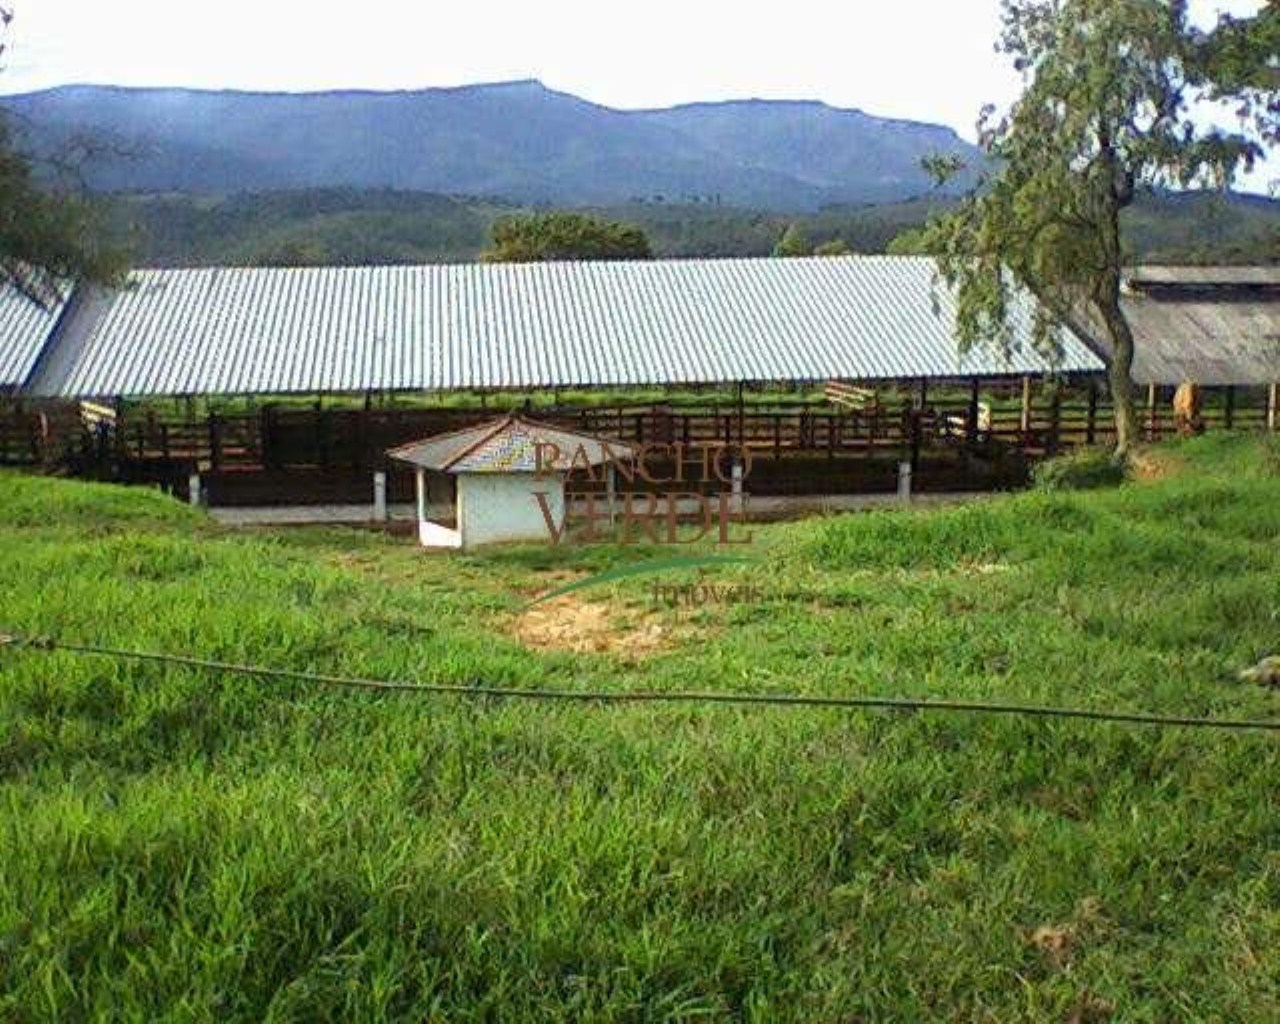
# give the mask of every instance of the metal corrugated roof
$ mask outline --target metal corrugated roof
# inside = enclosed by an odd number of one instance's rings
[[[926,257],[845,257],[341,268],[230,268],[138,271],[132,288],[116,293],[74,351],[57,360],[58,370],[32,383],[43,394],[78,396],[430,390],[681,384],[793,380],[878,379],[1098,371],[1102,362],[1077,336],[1063,331],[1060,361],[1049,360],[1032,346],[1032,302],[1024,297],[1015,304],[1011,351],[991,343],[959,356],[953,334],[954,302]]]
[[[1136,340],[1132,377],[1136,384],[1178,385],[1186,380],[1204,385],[1260,385],[1280,381],[1280,295],[1270,301],[1246,296],[1217,298],[1161,298],[1138,295],[1122,297],[1122,305]],[[1109,352],[1111,348],[1103,343],[1102,351]],[[1098,331],[1099,339],[1105,339],[1105,332]]]
[[[1135,288],[1146,286],[1185,286],[1238,287],[1243,286],[1280,288],[1280,266],[1198,266],[1152,265],[1135,267],[1127,271],[1124,276],[1126,283]]]
[[[34,301],[11,284],[0,282],[0,389],[16,388],[25,382],[54,330],[66,304],[65,298],[43,305]]]

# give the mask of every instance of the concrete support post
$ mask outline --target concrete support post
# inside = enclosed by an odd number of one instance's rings
[[[201,477],[197,472],[189,475],[189,502],[192,507],[198,507],[202,505],[204,499],[201,488]]]
[[[1272,383],[1269,388],[1268,395],[1267,418],[1268,431],[1275,432],[1280,429],[1280,383]]]
[[[373,517],[375,521],[384,522],[388,520],[387,488],[387,477],[385,472],[379,470],[373,474]]]
[[[740,458],[735,457],[731,469],[731,508],[736,513],[742,512],[744,505],[744,465]]]
[[[912,494],[912,482],[913,470],[911,461],[901,461],[898,466],[898,486],[897,495],[900,501],[910,502]]]
[[[426,470],[419,467],[415,472],[416,519],[420,523],[425,522],[427,518],[427,499]]]

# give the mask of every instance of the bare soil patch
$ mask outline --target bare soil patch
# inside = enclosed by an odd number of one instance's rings
[[[1146,481],[1159,480],[1179,473],[1185,466],[1185,461],[1179,456],[1168,451],[1140,450],[1130,452],[1130,473],[1133,479]]]
[[[678,640],[675,629],[656,612],[587,600],[575,594],[567,594],[531,607],[516,618],[512,632],[518,641],[530,649],[585,653],[614,653],[632,659],[642,658],[672,648]]]

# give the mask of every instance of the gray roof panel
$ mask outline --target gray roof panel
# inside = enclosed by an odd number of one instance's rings
[[[34,301],[9,283],[0,283],[0,389],[18,388],[27,380],[46,344],[56,328],[66,304],[66,288],[62,298],[45,306]]]
[[[1256,265],[1250,266],[1198,266],[1155,265],[1134,267],[1125,272],[1124,279],[1127,284],[1138,289],[1148,286],[1256,287],[1280,289],[1280,267]]]
[[[341,268],[220,268],[137,271],[134,287],[117,292],[87,331],[85,343],[52,374],[41,374],[40,393],[71,396],[432,390],[562,387],[1010,375],[1099,371],[1102,362],[1074,333],[1062,332],[1060,361],[1052,361],[1032,346],[1032,301],[1023,295],[1015,304],[1013,342],[1008,353],[992,343],[959,355],[953,335],[954,302],[929,259],[910,257],[840,257]]]

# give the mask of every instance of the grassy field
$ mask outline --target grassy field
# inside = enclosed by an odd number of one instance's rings
[[[601,707],[363,693],[0,648],[0,1021],[360,1020],[1276,1021],[1280,1006],[1280,745],[1276,736],[925,714],[649,706]],[[0,478],[0,630],[334,672],[497,686],[732,690],[968,698],[1274,719],[1280,694],[1236,681],[1236,672],[1280,647],[1280,445],[1219,435],[1153,453],[1143,478],[1112,491],[1017,495],[951,509],[834,517],[757,529],[751,565],[715,571],[716,581],[755,584],[754,600],[690,610],[656,609],[644,579],[612,584],[521,613],[530,596],[586,573],[656,555],[644,550],[520,547],[467,556],[423,554],[407,539],[349,530],[236,533],[151,493],[9,475]]]

